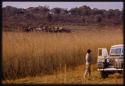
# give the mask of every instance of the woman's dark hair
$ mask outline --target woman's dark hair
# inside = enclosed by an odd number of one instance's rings
[[[88,48],[87,53],[90,53],[92,51],[89,49]]]

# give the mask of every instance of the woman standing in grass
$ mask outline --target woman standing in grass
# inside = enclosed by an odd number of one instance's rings
[[[91,51],[92,50],[88,49],[85,57],[86,67],[84,75],[84,78],[86,78],[87,74],[90,79],[91,74],[91,61],[92,63]]]

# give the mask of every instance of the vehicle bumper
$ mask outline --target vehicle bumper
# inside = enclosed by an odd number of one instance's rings
[[[113,68],[105,68],[103,69],[98,69],[98,71],[123,71],[123,69],[119,69]]]

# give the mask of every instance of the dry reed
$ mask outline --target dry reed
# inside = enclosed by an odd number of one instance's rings
[[[55,71],[62,70],[59,68],[63,68],[65,63],[67,68],[76,66],[84,63],[84,57],[87,49],[90,48],[92,49],[93,57],[93,63],[96,63],[97,53],[97,48],[102,47],[106,47],[109,51],[110,46],[116,44],[123,43],[122,31],[118,29],[119,30],[102,30],[98,31],[94,30],[87,30],[75,33],[76,32],[70,33],[52,33],[32,32],[28,33],[20,32],[3,32],[3,57],[2,61],[3,67],[3,75],[4,79],[13,79],[28,76],[35,76],[38,74],[46,74],[44,73],[50,74],[54,72]]]

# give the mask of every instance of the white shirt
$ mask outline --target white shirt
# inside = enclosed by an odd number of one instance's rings
[[[87,66],[89,64],[91,64],[91,55],[88,53],[87,53],[85,58]]]

